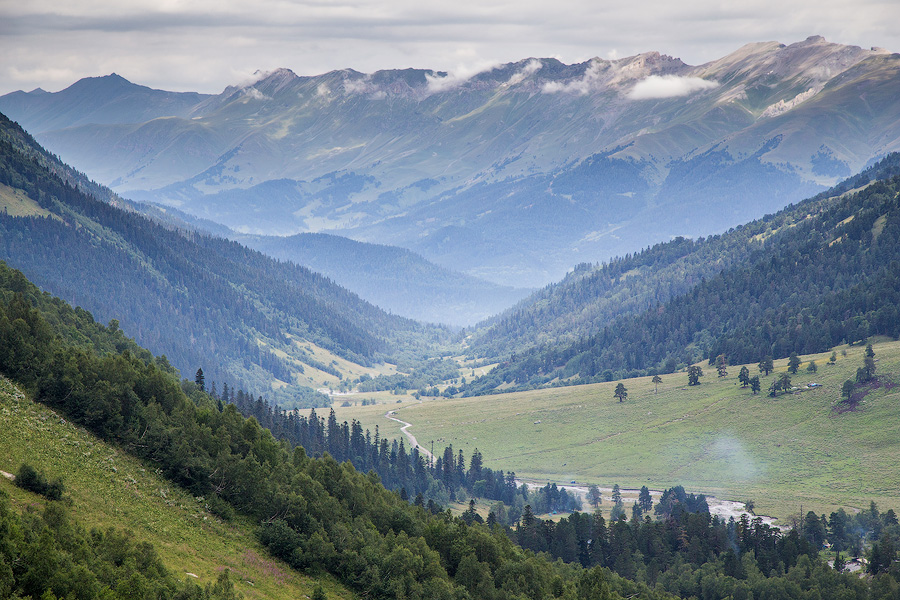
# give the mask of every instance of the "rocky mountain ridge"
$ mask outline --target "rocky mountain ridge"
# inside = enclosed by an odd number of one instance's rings
[[[359,240],[407,247],[442,265],[508,285],[535,286],[557,279],[576,262],[605,260],[681,234],[692,237],[718,232],[815,193],[900,146],[900,54],[836,44],[815,36],[791,45],[768,42],[749,44],[718,60],[696,67],[655,51],[617,60],[594,59],[569,66],[556,60],[531,58],[497,67],[464,79],[449,73],[415,69],[380,71],[366,75],[349,69],[305,77],[282,68],[213,96],[172,94],[129,84],[106,100],[122,110],[108,111],[105,122],[94,119],[90,101],[73,99],[75,85],[55,94],[18,92],[0,98],[0,109],[19,121],[53,152],[128,197],[171,205],[246,233],[332,232]],[[90,82],[113,88],[103,77]]]

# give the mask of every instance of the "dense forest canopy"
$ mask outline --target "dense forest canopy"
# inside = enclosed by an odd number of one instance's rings
[[[900,337],[900,175],[900,155],[894,154],[836,191],[861,182],[864,189],[815,198],[701,244],[677,241],[605,266],[565,287],[565,295],[546,291],[547,298],[572,298],[575,291],[591,296],[592,280],[610,282],[667,256],[670,263],[683,263],[683,257],[705,257],[705,247],[743,247],[744,259],[707,278],[696,269],[685,272],[662,270],[660,278],[646,277],[644,289],[669,285],[672,279],[699,276],[692,288],[663,302],[644,295],[648,309],[610,319],[595,333],[564,344],[547,342],[515,354],[488,375],[468,384],[465,394],[485,393],[504,383],[524,388],[565,380],[571,383],[603,381],[660,372],[670,372],[701,360],[724,355],[730,364],[754,362],[765,356],[786,357],[793,352],[806,354],[823,351],[840,343],[855,343],[877,334]],[[508,331],[518,316],[532,320],[543,308],[513,313],[495,327]]]
[[[106,319],[116,319],[146,346],[165,356],[185,374],[204,364],[211,379],[238,381],[242,387],[273,395],[281,402],[303,407],[325,403],[311,389],[294,383],[306,366],[315,369],[324,366],[298,348],[296,340],[307,340],[363,366],[396,355],[417,356],[446,335],[443,330],[389,315],[321,276],[292,263],[276,261],[229,240],[168,227],[90,196],[45,167],[52,160],[16,125],[0,117],[0,184],[22,192],[37,205],[30,216],[0,212],[0,258],[25,271],[36,283]],[[271,385],[276,380],[288,384],[280,391]]]

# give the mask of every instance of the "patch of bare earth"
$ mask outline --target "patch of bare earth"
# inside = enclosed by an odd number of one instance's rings
[[[879,389],[883,389],[890,391],[899,385],[887,377],[881,376],[863,384],[857,385],[849,398],[841,401],[834,406],[832,410],[834,414],[842,414],[848,412],[854,412],[860,409],[859,405],[867,395]]]

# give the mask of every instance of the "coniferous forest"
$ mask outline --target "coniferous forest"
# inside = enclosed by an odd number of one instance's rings
[[[654,522],[634,509],[630,522],[624,513],[607,524],[602,515],[574,515],[557,523],[535,519],[528,504],[514,529],[502,526],[493,511],[486,524],[472,511],[459,517],[385,489],[375,469],[363,476],[349,461],[340,463],[326,452],[316,459],[302,447],[280,442],[254,418],[244,418],[235,406],[203,392],[195,382],[178,382],[170,365],[141,349],[118,328],[97,324],[89,314],[39,291],[21,273],[2,266],[0,278],[0,370],[38,399],[128,452],[160,468],[170,480],[207,499],[210,512],[225,520],[240,512],[260,522],[259,537],[272,553],[296,568],[312,572],[327,571],[361,595],[378,598],[661,598],[670,593],[680,596],[798,598],[893,598],[900,586],[895,555],[900,528],[892,511],[881,515],[874,505],[867,514],[851,519],[837,512],[830,519],[808,514],[803,535],[796,529],[786,534],[757,522],[711,520],[702,498],[687,497],[682,489],[669,490],[654,510],[661,518]],[[16,537],[2,546],[6,589],[19,593],[44,590],[57,595],[67,589],[51,577],[42,579],[33,562],[21,567],[32,537]],[[866,580],[834,570],[817,555],[826,538],[852,554],[865,536],[875,540],[868,560],[873,577]],[[32,519],[27,526],[40,535],[42,556],[53,557],[59,542],[50,507],[44,522]],[[100,566],[103,559],[82,555],[86,570],[95,569],[96,586],[120,576]],[[184,597],[161,568],[154,597]],[[218,598],[230,588],[225,578],[210,589],[190,588],[189,593]],[[5,511],[4,538],[23,528]],[[312,446],[331,437],[326,430],[305,441]],[[317,433],[323,424],[316,419],[306,419],[306,429]],[[331,423],[334,437],[345,441],[344,428]],[[548,488],[551,500],[559,494]],[[153,552],[141,550],[152,561]]]
[[[873,335],[900,336],[900,179],[900,155],[893,154],[864,174],[863,190],[836,196],[837,192],[859,180],[723,235],[718,239],[697,244],[678,240],[597,270],[607,281],[625,277],[624,272],[662,260],[677,263],[683,256],[704,255],[706,246],[744,247],[745,260],[718,273],[693,272],[698,278],[691,290],[664,301],[645,295],[646,310],[612,318],[597,332],[567,344],[544,343],[513,354],[489,375],[469,383],[465,394],[487,393],[503,383],[515,383],[515,389],[525,389],[564,379],[571,383],[605,381],[656,373],[669,373],[698,361],[724,355],[731,364],[757,361],[766,356],[782,358],[793,353],[818,353],[839,344],[860,342]],[[667,287],[667,281],[650,278],[642,285]],[[515,313],[497,325],[508,330],[519,313]],[[567,288],[590,295],[578,281]],[[524,319],[535,318],[536,311],[522,311]],[[586,286],[597,277],[585,275]],[[571,299],[571,293],[558,296]]]
[[[186,374],[204,364],[211,379],[238,381],[243,388],[267,392],[295,405],[314,406],[325,402],[311,388],[294,384],[294,374],[319,365],[305,353],[297,351],[295,339],[304,339],[363,365],[402,353],[400,343],[415,354],[445,335],[440,328],[421,325],[383,312],[315,273],[292,263],[280,262],[221,238],[172,228],[98,200],[52,172],[45,166],[55,161],[16,125],[2,116],[0,120],[0,184],[26,192],[42,211],[26,217],[0,213],[0,257],[23,270],[38,284],[105,320],[115,319],[145,346],[166,357]],[[271,389],[272,378],[288,383],[286,393]]]

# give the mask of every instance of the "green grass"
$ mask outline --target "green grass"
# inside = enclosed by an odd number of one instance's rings
[[[18,189],[12,188],[4,184],[0,183],[0,212],[4,212],[14,217],[24,217],[28,216],[43,217],[51,216],[58,219],[59,218],[43,208],[35,201],[27,196],[22,190]]]
[[[0,470],[15,473],[23,462],[28,462],[51,478],[62,477],[66,488],[65,499],[70,505],[73,517],[88,529],[113,527],[132,531],[136,539],[153,543],[167,567],[178,577],[188,578],[202,585],[213,582],[223,569],[229,569],[237,581],[236,588],[247,599],[291,599],[311,596],[316,580],[297,573],[285,564],[271,558],[254,536],[254,523],[239,518],[229,523],[222,522],[208,512],[202,499],[195,498],[165,480],[151,467],[104,443],[49,409],[28,399],[5,378],[0,377]],[[44,502],[40,497],[18,488],[5,478],[0,476],[0,488],[7,492],[19,508]],[[334,581],[321,580],[330,598],[352,598],[352,594]]]
[[[462,448],[467,458],[476,446],[483,454],[487,467],[514,471],[523,478],[608,486],[664,488],[681,483],[686,489],[735,500],[755,500],[757,512],[784,519],[801,509],[829,513],[840,506],[853,510],[867,507],[872,499],[883,509],[900,510],[900,389],[878,389],[867,395],[856,411],[840,413],[834,411],[843,381],[854,376],[862,361],[864,347],[847,348],[846,358],[839,347],[837,365],[826,365],[830,352],[806,357],[792,383],[798,387],[816,381],[823,387],[771,398],[764,392],[776,375],[762,377],[763,392],[755,397],[736,381],[740,366],[730,366],[728,376],[718,379],[715,369],[704,364],[700,387],[687,387],[687,373],[664,375],[657,394],[649,377],[624,381],[629,393],[626,402],[618,403],[612,395],[616,382],[473,398],[404,403],[395,407],[398,417],[413,424],[409,431],[425,446]],[[900,342],[875,343],[878,373],[900,383]],[[366,424],[375,421],[376,407],[342,409],[341,418],[361,418]],[[380,417],[381,435],[399,436],[399,425]],[[819,373],[809,375],[805,370],[809,359],[816,359]],[[776,374],[786,370],[786,360],[775,361]],[[751,376],[759,373],[755,365],[749,365]],[[378,405],[377,410],[382,416],[386,407]]]

